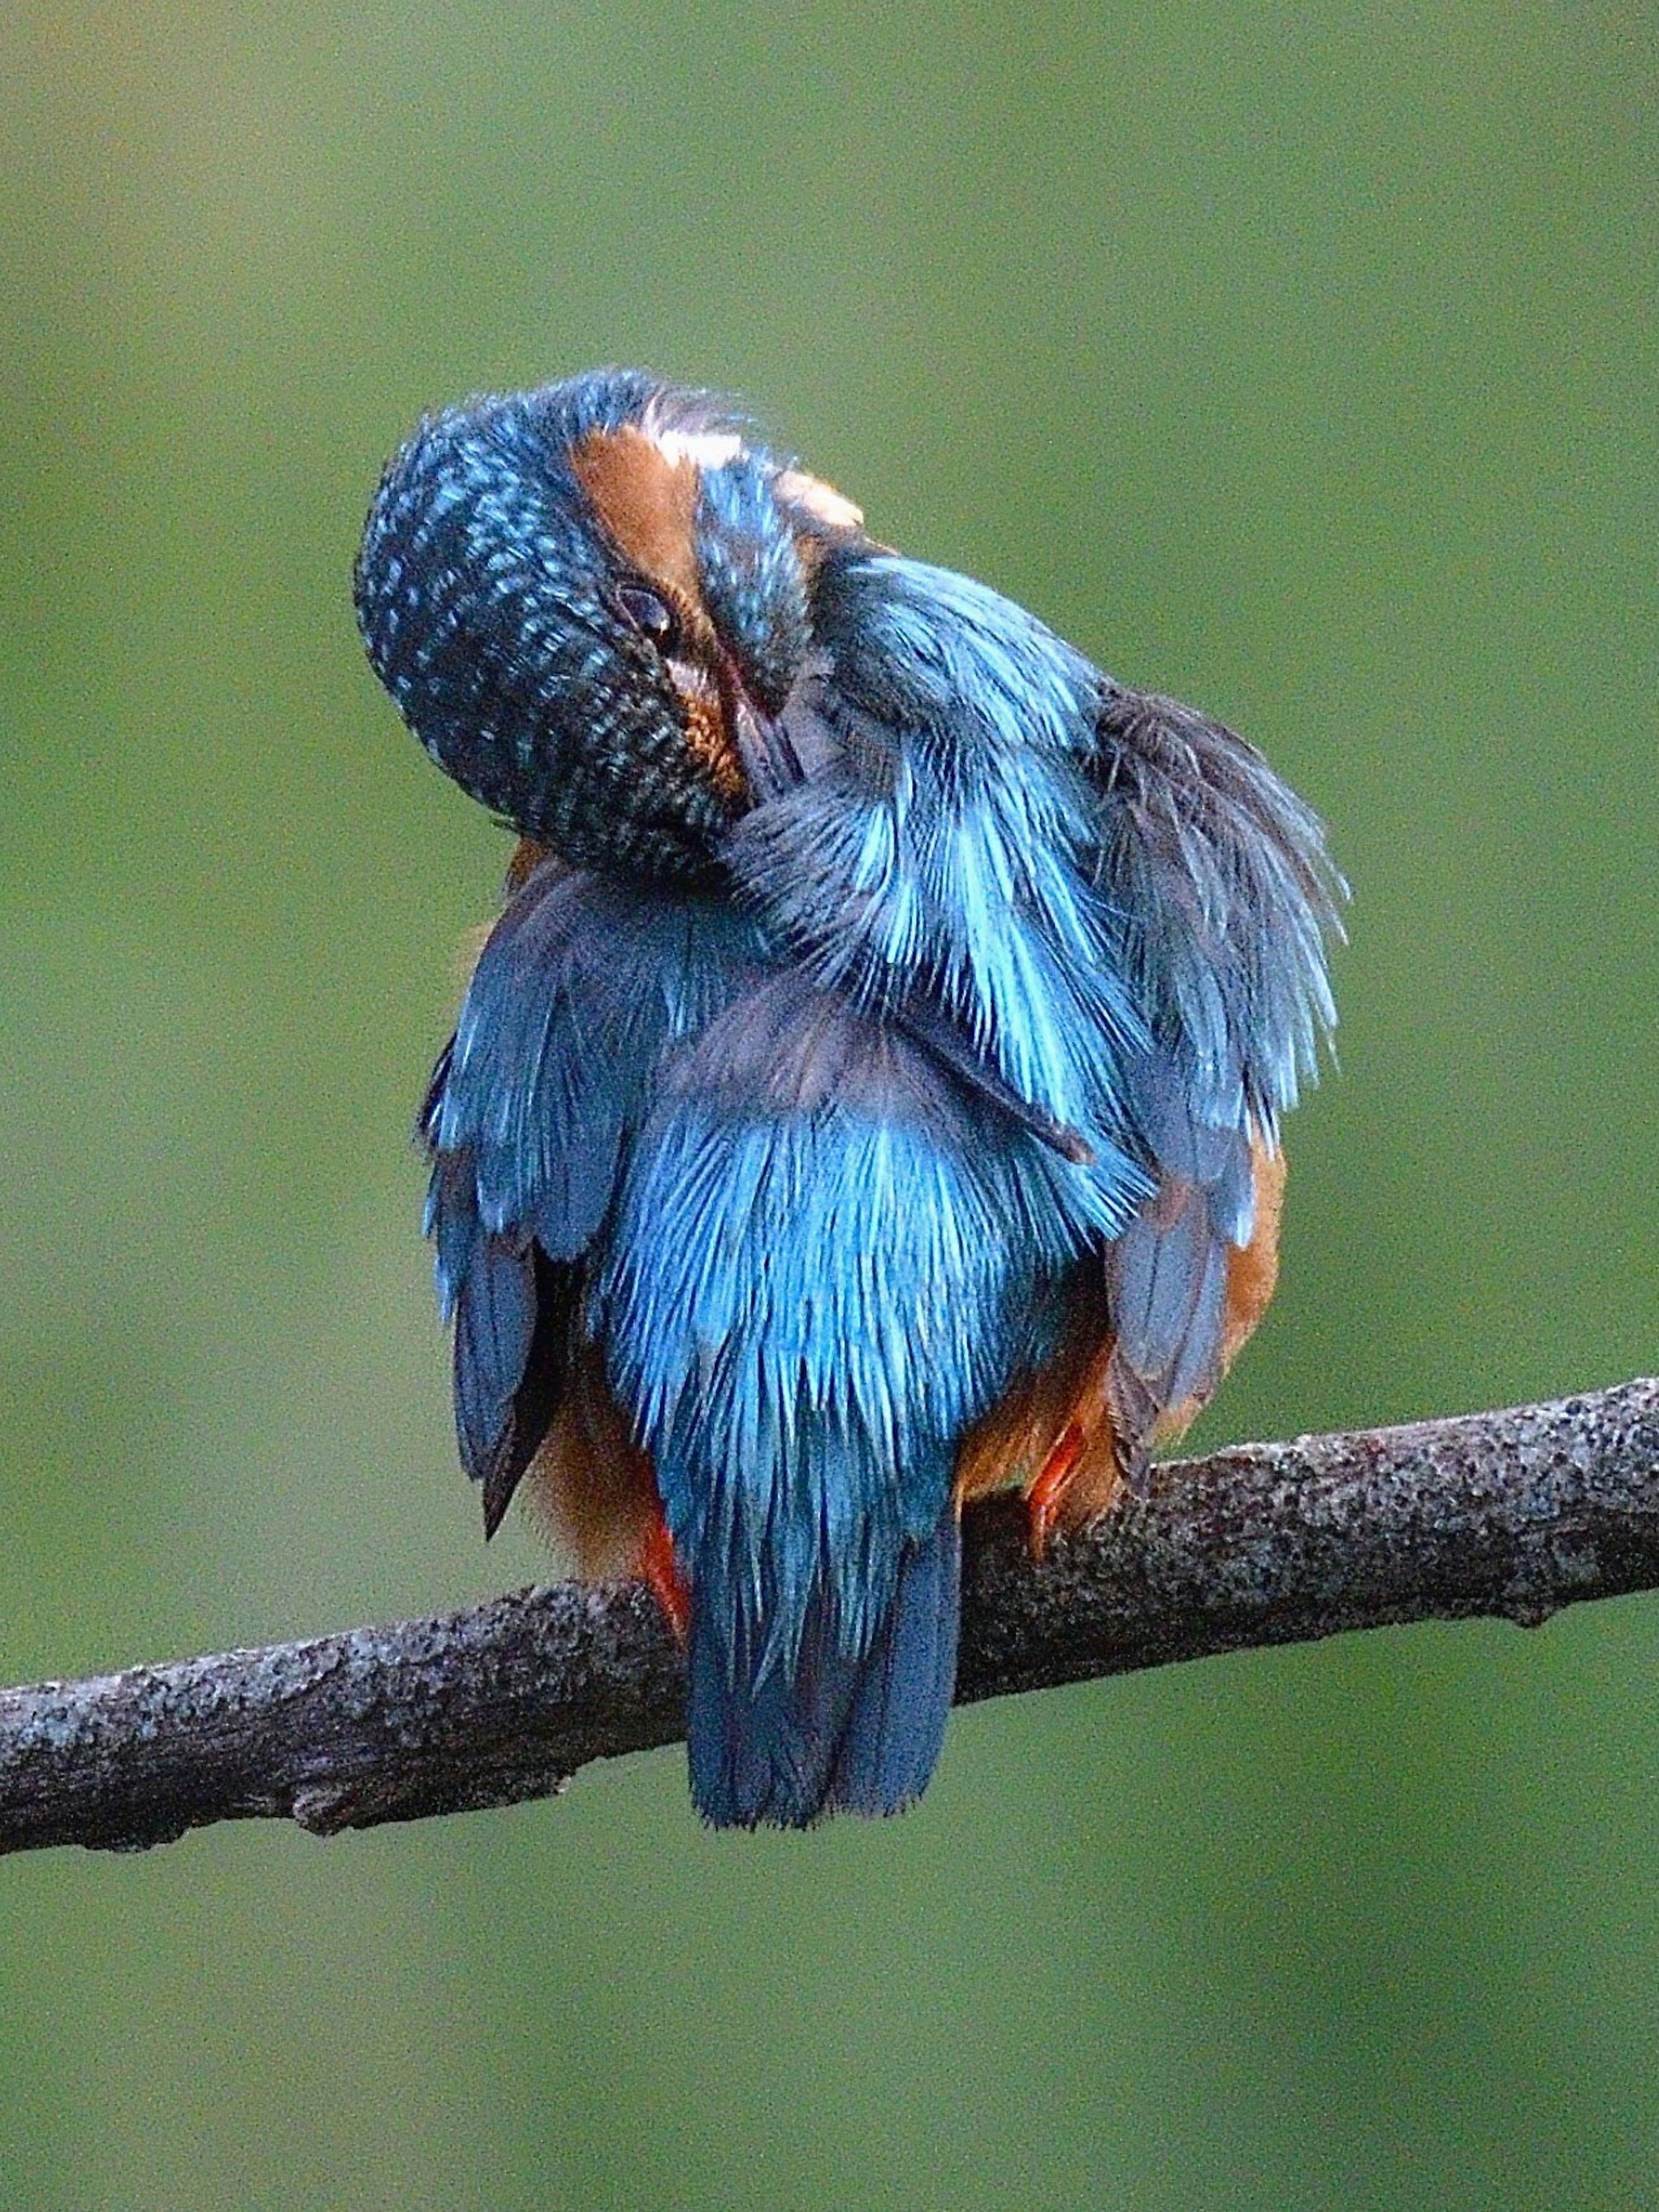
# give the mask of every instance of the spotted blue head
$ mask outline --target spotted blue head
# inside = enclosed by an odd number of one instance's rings
[[[788,693],[808,650],[810,578],[826,543],[857,541],[860,518],[827,488],[748,441],[742,426],[719,402],[635,372],[601,372],[524,394],[484,399],[428,417],[387,466],[369,516],[355,578],[357,613],[372,663],[426,750],[463,788],[514,828],[574,863],[639,878],[694,884],[713,873],[720,840],[752,801],[763,751],[757,737]]]

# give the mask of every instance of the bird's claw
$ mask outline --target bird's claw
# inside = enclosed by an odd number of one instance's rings
[[[1029,1547],[1034,1560],[1042,1560],[1084,1448],[1083,1432],[1076,1422],[1066,1426],[1048,1455],[1026,1494]]]
[[[641,1574],[657,1601],[678,1642],[684,1644],[689,1632],[690,1605],[690,1590],[679,1570],[671,1534],[659,1507],[641,1559]]]

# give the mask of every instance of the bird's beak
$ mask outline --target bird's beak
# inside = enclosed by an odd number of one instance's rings
[[[732,736],[757,805],[777,797],[802,781],[803,770],[782,720],[767,715],[739,684],[735,687],[732,709]]]

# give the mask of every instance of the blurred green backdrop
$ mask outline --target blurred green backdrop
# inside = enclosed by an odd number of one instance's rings
[[[1296,1119],[1285,1288],[1205,1438],[1446,1412],[1612,1381],[1656,1364],[1654,58],[1651,12],[1617,3],[820,7],[24,5],[0,33],[6,224],[0,225],[0,847],[7,1143],[0,1297],[0,1675],[13,1680],[441,1607],[545,1571],[522,1528],[485,1554],[453,1450],[408,1126],[453,996],[459,936],[492,908],[501,838],[418,755],[362,662],[348,602],[356,532],[382,459],[426,404],[620,359],[740,389],[894,541],[1006,587],[1126,677],[1200,701],[1256,735],[1324,812],[1358,894],[1340,976],[1344,1069]],[[564,1802],[319,1844],[275,1829],[218,1830],[136,1862],[50,1854],[0,1868],[0,2203],[30,2212],[314,2207],[1588,2207],[1659,2203],[1659,1600],[1513,1629],[1420,1629],[1093,1686],[961,1715],[927,1804],[902,1823],[750,1841],[701,1833],[671,1753],[584,1777]]]

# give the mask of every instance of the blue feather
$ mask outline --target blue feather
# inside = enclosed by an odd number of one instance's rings
[[[948,1504],[932,1536],[902,1545],[892,1600],[866,1653],[845,1650],[821,1601],[810,1607],[793,1669],[760,1672],[740,1657],[735,1668],[713,1608],[694,1607],[689,1648],[689,1766],[694,1802],[705,1818],[720,1826],[805,1826],[838,1808],[871,1816],[897,1812],[921,1794],[937,1762],[954,1692],[960,1609],[961,1535],[955,1506]]]
[[[1251,1135],[1273,1145],[1279,1117],[1315,1070],[1317,1042],[1335,1024],[1323,949],[1328,934],[1339,934],[1343,883],[1328,859],[1318,821],[1242,737],[1176,702],[1124,690],[1103,678],[1093,773],[1101,797],[1097,872],[1121,921],[1121,957],[1151,1037],[1124,1068],[1127,1111],[1158,1188],[1108,1255],[1116,1409],[1132,1476],[1140,1473],[1152,1427],[1164,1410],[1209,1397],[1221,1375],[1229,1250],[1248,1243],[1255,1224]]]
[[[1316,1069],[1317,1043],[1336,1024],[1324,957],[1327,937],[1339,937],[1346,886],[1327,856],[1320,822],[1245,739],[1177,702],[1105,684],[1102,692],[1092,771],[1102,794],[1098,871],[1122,922],[1124,957],[1136,996],[1156,1036],[1173,1055],[1184,1091],[1203,1117],[1220,1126],[1238,1126],[1248,1114],[1267,1138]]]
[[[484,1486],[486,1525],[493,1529],[552,1416],[561,1389],[575,1266],[595,1239],[613,1200],[626,1139],[644,1110],[654,1068],[671,1042],[700,1026],[748,969],[754,933],[730,908],[690,895],[659,896],[548,866],[525,884],[496,925],[470,985],[455,1036],[436,1067],[421,1123],[434,1158],[425,1227],[435,1243],[440,1309],[454,1321],[455,1414],[463,1467]]]
[[[860,1675],[851,1708],[842,1727],[825,1799],[826,1808],[869,1815],[890,1814],[913,1801],[925,1788],[939,1756],[955,1690],[961,1598],[961,1530],[954,1504],[948,1506],[931,1539],[905,1546],[892,1604]]]
[[[625,1136],[641,1115],[655,1067],[668,1043],[704,1024],[755,958],[754,933],[726,906],[698,896],[655,892],[546,866],[528,881],[499,921],[479,962],[463,1006],[434,1132],[441,1152],[470,1157],[478,1218],[490,1232],[534,1237],[551,1259],[575,1258],[591,1243],[612,1200]]]
[[[813,975],[861,1003],[891,1006],[920,998],[934,1005],[1018,1095],[1097,1147],[1118,1146],[1125,1133],[1123,1066],[1147,1041],[1121,960],[1121,921],[1092,881],[1098,809],[1086,780],[1098,679],[1083,659],[1018,607],[969,580],[889,555],[868,555],[833,568],[821,586],[816,612],[824,651],[798,686],[782,719],[793,748],[813,772],[735,827],[727,855],[747,898]]]
[[[525,1377],[537,1316],[533,1259],[526,1248],[514,1248],[500,1237],[481,1238],[457,1307],[454,1348],[455,1413],[463,1465],[472,1479],[483,1480],[511,1423],[514,1402]]]
[[[1124,1220],[1140,1186],[1121,1166],[1076,1166],[976,1100],[892,1024],[817,987],[796,969],[744,994],[666,1068],[663,1095],[632,1153],[589,1324],[608,1349],[613,1386],[636,1416],[691,1595],[694,1645],[705,1675],[718,1655],[729,1692],[720,1710],[750,1712],[754,1741],[787,1739],[808,1698],[827,1697],[844,1717],[870,1669],[927,1674],[894,1617],[911,1548],[933,1545],[948,1504],[959,1438],[1001,1394],[1055,1279]],[[873,1709],[860,1735],[859,1788],[876,1790],[887,1736]],[[799,1781],[828,1786],[824,1770],[802,1768]],[[765,1771],[796,1758],[765,1752]]]

